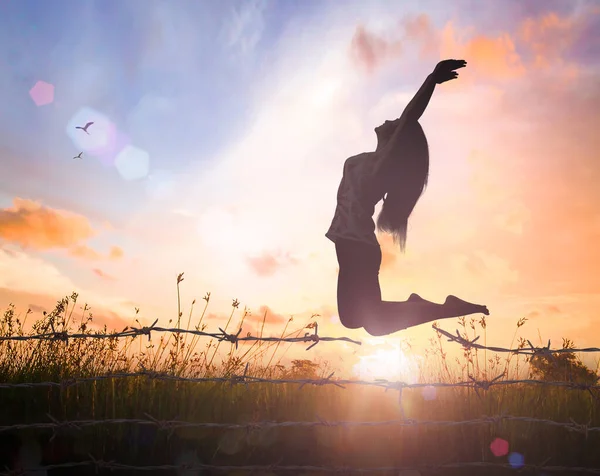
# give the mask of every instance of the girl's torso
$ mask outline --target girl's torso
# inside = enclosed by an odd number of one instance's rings
[[[325,236],[334,242],[339,239],[347,239],[379,246],[375,233],[375,225],[373,218],[375,206],[384,196],[383,188],[373,175],[374,153],[364,153],[349,158],[344,162],[343,175],[337,192],[337,204],[331,225]]]

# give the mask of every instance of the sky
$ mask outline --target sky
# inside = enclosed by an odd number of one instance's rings
[[[361,330],[346,330],[337,319],[336,298],[337,263],[333,244],[324,237],[332,217],[344,159],[376,148],[375,126],[398,116],[439,60],[453,57],[469,62],[456,81],[439,85],[421,121],[430,145],[431,165],[429,184],[410,221],[406,255],[400,255],[388,236],[379,236],[384,257],[380,277],[384,300],[404,300],[413,292],[438,303],[450,294],[488,306],[486,343],[508,347],[520,317],[529,319],[520,333],[536,344],[550,340],[558,347],[565,336],[581,346],[596,346],[600,337],[600,248],[600,168],[597,151],[600,147],[600,8],[594,0],[482,3],[475,1],[325,1],[225,0],[220,2],[116,0],[0,0],[0,307],[13,303],[21,313],[31,307],[35,316],[75,290],[92,307],[97,321],[117,330],[131,324],[137,306],[142,323],[165,325],[177,316],[177,274],[185,273],[180,288],[184,309],[210,291],[210,324],[215,329],[228,318],[233,298],[252,312],[243,331],[254,333],[266,309],[270,332],[277,333],[291,316],[298,327],[316,313],[321,335],[345,336],[363,341],[362,347],[324,342],[309,352],[293,347],[298,356],[325,359],[345,369],[354,368],[371,375],[405,360],[398,346],[407,340],[423,348],[434,334],[429,323],[376,340]],[[454,333],[458,319],[440,321],[441,327]],[[74,127],[93,121],[87,133]]]

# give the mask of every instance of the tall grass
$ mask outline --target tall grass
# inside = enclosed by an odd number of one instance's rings
[[[534,423],[500,421],[483,425],[280,428],[264,430],[179,429],[171,433],[153,426],[115,424],[74,429],[62,427],[53,440],[49,431],[35,431],[45,443],[45,463],[56,463],[87,458],[88,454],[129,464],[163,464],[174,459],[182,449],[195,450],[203,463],[235,465],[267,464],[279,461],[283,464],[369,467],[469,461],[507,462],[507,456],[494,457],[489,444],[497,437],[509,442],[511,451],[524,455],[525,463],[589,466],[600,466],[600,440],[597,433],[583,434]],[[1,388],[0,425],[49,421],[47,414],[59,420],[146,418],[146,413],[159,420],[182,420],[194,422],[315,421],[317,417],[327,420],[393,420],[401,418],[397,392],[354,386],[343,389],[333,386],[313,386],[254,384],[248,386],[219,383],[193,383],[142,378],[104,379],[71,387]],[[331,372],[326,363],[297,360],[290,365],[281,364],[289,345],[258,341],[238,346],[211,340],[201,347],[198,337],[175,333],[161,336],[157,344],[142,338],[103,338],[73,339],[67,342],[42,340],[0,341],[0,380],[9,383],[54,381],[75,377],[88,377],[114,372],[133,372],[144,369],[186,377],[224,377],[243,373],[268,378],[317,378]],[[402,404],[407,417],[418,420],[465,420],[502,413],[568,422],[572,419],[600,427],[599,404],[594,394],[555,387],[512,385],[474,391],[467,388],[442,388],[404,391]],[[530,376],[529,363],[510,353],[506,358],[469,348],[453,365],[449,360],[441,334],[435,334],[419,366],[420,382],[455,382],[469,379],[521,378]],[[59,300],[54,310],[29,325],[31,310],[20,316],[11,304],[5,312],[0,327],[1,336],[37,334],[51,330],[108,335],[107,327],[94,331],[94,319],[87,304],[77,310],[78,294]],[[211,294],[206,294],[199,318],[193,318],[195,300],[185,320],[179,296],[180,275],[177,280],[178,296],[177,328],[187,319],[187,329],[203,330]],[[463,319],[459,320],[465,338],[481,332],[487,340],[485,319]],[[235,300],[224,331],[234,323],[239,330],[249,313],[245,309],[238,318],[239,303]],[[293,330],[291,318],[280,333],[281,337],[300,336],[312,320]],[[475,470],[455,469],[443,474],[505,474],[506,470]],[[518,320],[511,345],[525,346],[525,339],[517,336],[526,321]],[[88,474],[87,469],[76,468],[72,474]],[[264,333],[266,313],[259,334]],[[70,474],[66,468],[56,474]]]

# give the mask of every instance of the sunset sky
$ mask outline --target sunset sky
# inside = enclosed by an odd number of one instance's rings
[[[375,126],[398,116],[440,58],[466,59],[458,80],[438,86],[421,121],[430,145],[431,169],[428,188],[411,217],[406,254],[401,256],[387,237],[380,237],[385,260],[380,275],[384,300],[404,300],[413,292],[440,303],[449,293],[489,307],[487,343],[508,347],[518,318],[530,319],[520,333],[536,344],[551,339],[555,347],[567,336],[580,346],[600,345],[600,160],[600,6],[597,1],[507,0],[502,2],[452,1],[240,1],[0,0],[0,308],[14,302],[20,312],[50,310],[58,299],[75,291],[92,306],[98,321],[120,330],[131,323],[137,306],[145,324],[176,318],[176,276],[185,273],[181,287],[184,306],[210,292],[210,330],[217,330],[235,297],[253,312],[245,332],[254,332],[266,306],[273,334],[293,315],[297,326],[317,312],[321,335],[345,336],[364,341],[361,348],[326,342],[305,353],[303,343],[294,349],[304,358],[321,357],[346,368],[407,338],[420,346],[434,335],[429,324],[380,339],[343,328],[336,316],[337,263],[333,244],[323,236],[331,222],[344,159],[376,147]],[[52,103],[37,106],[30,92],[39,80],[54,86]],[[458,319],[440,321],[441,327],[454,333]],[[94,120],[89,136],[74,127]],[[83,150],[83,160],[71,159]]]

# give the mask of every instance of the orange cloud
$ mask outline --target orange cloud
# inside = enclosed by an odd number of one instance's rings
[[[242,326],[243,330],[242,334],[245,336],[249,331],[255,335],[262,328],[263,318],[265,322],[265,329],[272,325],[281,325],[287,323],[290,317],[274,312],[269,306],[263,305],[257,310],[250,310],[244,318],[244,322]],[[224,322],[228,321],[229,315],[225,313],[207,313],[204,319],[211,320],[216,320]],[[239,318],[231,321],[230,330],[237,329],[240,321]],[[216,324],[221,326],[223,324]]]
[[[402,45],[400,41],[389,41],[366,30],[364,26],[358,25],[351,41],[350,50],[351,57],[359,67],[364,69],[370,74],[385,61],[398,56],[402,55]]]
[[[92,270],[95,275],[103,279],[111,281],[115,281],[117,279],[114,277],[106,273],[100,269],[96,268],[95,268]]]
[[[29,331],[34,323],[39,320],[44,319],[42,315],[43,311],[49,312],[54,309],[58,300],[63,296],[50,296],[46,294],[14,290],[0,287],[0,312],[4,310],[10,302],[15,305],[17,315],[23,320],[27,308],[34,312],[27,319],[24,331]],[[93,321],[93,327],[97,328],[101,328],[106,324],[109,330],[116,330],[121,331],[124,327],[133,323],[132,319],[128,321],[120,315],[111,310],[93,307],[92,309]],[[81,318],[80,309],[86,301],[83,296],[78,301],[77,306],[78,320]]]
[[[535,309],[527,313],[525,317],[529,319],[534,319],[538,317],[546,317],[555,316],[563,314],[563,312],[558,306],[546,304],[546,305],[537,306]]]
[[[41,314],[44,312],[49,312],[49,309],[43,306],[42,306],[35,304],[30,303],[28,306],[28,309],[32,311],[33,313],[37,313]]]
[[[575,62],[570,59],[570,50],[584,33],[590,17],[600,14],[600,8],[591,7],[576,16],[561,16],[554,12],[545,13],[537,17],[526,18],[512,31],[506,31],[494,36],[476,32],[475,28],[460,26],[461,35],[457,34],[459,29],[451,20],[440,31],[436,29],[428,15],[424,14],[403,18],[399,23],[404,32],[403,41],[419,45],[421,58],[464,58],[470,63],[463,76],[461,84],[473,73],[482,76],[499,79],[511,79],[521,77],[530,69],[541,70],[561,68],[561,73],[566,81],[578,77],[579,69]],[[400,42],[390,42],[365,30],[364,26],[358,26],[353,38],[351,52],[359,65],[371,72],[385,60],[402,53],[402,46]]]
[[[281,324],[287,322],[289,318],[280,314],[273,312],[267,305],[262,305],[257,312],[253,312],[246,316],[245,321],[250,323],[257,324],[261,324],[264,318],[265,320],[265,325],[270,324]]]
[[[116,246],[112,246],[109,253],[109,258],[115,260],[122,258],[124,254],[123,250],[120,247]]]
[[[101,254],[85,244],[83,242],[97,234],[86,217],[72,212],[46,207],[35,201],[16,197],[13,201],[13,206],[0,210],[0,239],[15,243],[22,247],[42,251],[59,248],[66,249],[71,256],[88,260],[97,260],[103,258]],[[123,250],[114,245],[107,256],[111,259],[120,259],[123,255]]]
[[[482,76],[504,79],[522,76],[525,72],[525,68],[518,52],[514,41],[508,33],[504,33],[492,38],[481,33],[463,43],[457,40],[453,22],[448,22],[441,32],[440,53],[441,58],[460,58],[468,61],[468,70]]]
[[[268,277],[273,275],[280,269],[289,265],[296,264],[298,261],[287,253],[286,254],[276,253],[276,254],[266,252],[257,257],[250,257],[246,259],[248,264],[256,274],[262,277]]]
[[[93,319],[92,327],[102,328],[105,324],[108,331],[120,332],[121,331],[128,326],[137,325],[137,324],[132,317],[128,320],[113,311],[105,310],[100,310],[97,312],[91,312]]]
[[[83,259],[88,260],[97,260],[101,259],[101,255],[97,252],[91,248],[85,245],[75,245],[69,249],[69,254],[74,257]]]
[[[422,14],[417,16],[404,18],[399,22],[404,31],[403,40],[419,44],[421,58],[431,57],[444,58],[465,58],[469,63],[469,72],[496,78],[511,78],[520,76],[525,73],[525,68],[516,46],[515,41],[507,32],[493,38],[481,33],[466,41],[459,40],[453,22],[448,22],[442,30],[437,32],[428,15]],[[402,41],[389,41],[366,30],[363,25],[359,25],[356,30],[351,43],[351,54],[357,64],[371,73],[385,61],[398,57],[402,54]]]
[[[0,238],[16,243],[25,248],[32,248],[38,250],[45,250],[55,248],[69,248],[95,235],[95,233],[87,219],[83,216],[62,210],[56,210],[45,207],[34,201],[18,198],[14,198],[13,207],[0,210]]]

